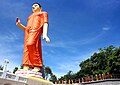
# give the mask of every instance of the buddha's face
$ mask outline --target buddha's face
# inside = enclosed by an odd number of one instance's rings
[[[42,10],[42,6],[41,8],[38,4],[33,4],[32,9],[33,12],[40,12]]]

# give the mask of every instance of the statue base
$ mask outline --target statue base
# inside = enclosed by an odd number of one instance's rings
[[[41,72],[37,72],[29,70],[25,70],[21,69],[19,70],[18,70],[14,73],[18,76],[22,76],[28,78],[29,77],[42,78],[43,78],[42,75],[42,73]]]
[[[49,81],[43,79],[42,74],[41,72],[37,72],[29,70],[25,70],[21,69],[22,70],[17,70],[15,74],[17,76],[25,77],[27,80],[27,84],[30,85],[37,85],[41,83],[41,85],[53,85],[53,83]]]

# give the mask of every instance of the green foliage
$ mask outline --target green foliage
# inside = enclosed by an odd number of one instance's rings
[[[13,71],[14,75],[15,73],[18,69],[18,67],[15,67]]]
[[[120,47],[117,48],[112,45],[106,48],[99,48],[99,52],[95,52],[92,56],[84,61],[83,61],[79,64],[80,68],[80,70],[76,73],[72,75],[68,74],[69,72],[58,80],[65,79],[69,79],[71,78],[76,79],[88,76],[95,76],[97,74],[103,74],[107,73],[116,74],[120,74]]]
[[[53,75],[51,68],[48,66],[47,65],[44,69],[45,79],[47,80],[50,75],[50,79],[49,80],[54,83],[56,83],[54,82],[58,80],[57,79],[56,75]]]
[[[49,73],[51,75],[52,75],[52,71],[50,67],[46,66],[44,70],[46,71],[44,71],[45,73],[45,78],[47,81]]]
[[[3,70],[3,66],[1,64],[0,66],[0,70]]]
[[[54,75],[52,74],[49,80],[54,83],[58,80],[57,79],[56,75]]]
[[[58,79],[61,83],[62,81],[63,80],[72,80],[77,78],[77,74],[75,74],[71,71],[68,71],[68,73],[60,78]]]
[[[91,59],[88,59],[80,63],[80,65],[82,73],[84,73],[84,75],[82,76],[91,75],[100,74],[108,72],[113,73],[114,73],[114,71],[116,68],[118,72],[118,69],[120,72],[120,68],[118,68],[120,64],[120,59],[119,61],[120,56],[119,58],[120,53],[119,55],[120,51],[120,48],[115,48],[115,47],[111,45],[111,46],[108,47],[103,49],[101,48],[100,48],[98,53],[94,53],[90,58]]]
[[[45,66],[45,73],[50,74],[52,74],[52,72],[51,68],[47,66],[46,68]]]

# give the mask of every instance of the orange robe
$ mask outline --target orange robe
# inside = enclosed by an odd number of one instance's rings
[[[40,67],[40,69],[43,65],[42,58],[42,52],[41,41],[40,37],[43,32],[43,27],[44,23],[48,23],[48,16],[47,12],[40,12],[38,13],[34,13],[28,17],[27,29],[25,30],[24,45],[24,52],[22,65],[24,66],[35,67]]]

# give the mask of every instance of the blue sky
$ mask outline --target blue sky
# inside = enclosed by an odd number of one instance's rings
[[[19,28],[15,25],[15,21],[16,17],[20,18],[22,24],[26,25],[27,21],[27,17],[32,13],[31,9],[32,3],[37,2],[41,4],[43,8],[43,10],[47,11],[49,15],[49,34],[48,34],[51,39],[51,43],[46,43],[44,40],[42,41],[43,57],[44,64],[51,67],[53,73],[59,77],[65,74],[70,70],[71,70],[75,73],[76,72],[80,69],[79,64],[82,61],[90,57],[94,52],[98,52],[98,48],[101,48],[106,47],[110,45],[113,45],[117,47],[120,46],[120,39],[119,35],[120,29],[120,1],[118,0],[1,0],[0,3],[0,9],[1,7],[0,16],[0,64],[3,64],[3,60],[7,58],[11,62],[8,66],[8,70],[12,71],[13,70],[15,66],[20,66],[21,64],[23,52],[23,48],[24,32]]]

